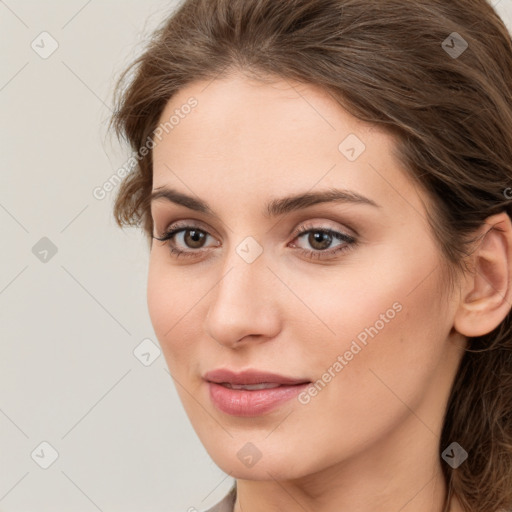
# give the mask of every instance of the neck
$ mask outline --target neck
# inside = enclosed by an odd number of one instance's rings
[[[395,487],[394,492],[362,491],[354,487],[350,489],[343,484],[312,493],[289,481],[278,481],[258,482],[241,480],[237,480],[237,495],[234,512],[256,512],[262,510],[270,512],[280,512],[284,510],[292,512],[304,512],[308,511],[323,512],[373,512],[377,510],[381,512],[445,512],[463,512],[458,502],[454,496],[448,502],[445,483],[441,474],[433,476],[424,486],[417,489],[410,488],[400,490]]]

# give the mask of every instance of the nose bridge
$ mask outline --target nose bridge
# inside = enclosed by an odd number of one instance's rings
[[[218,283],[218,298],[223,298],[229,301],[230,297],[239,303],[243,303],[246,295],[252,292],[254,298],[258,292],[257,288],[268,282],[269,276],[269,271],[265,263],[267,263],[262,244],[252,236],[246,236],[230,245],[228,255],[226,253],[222,275],[224,276]]]
[[[256,335],[273,336],[277,325],[277,309],[271,298],[272,280],[273,276],[267,267],[262,247],[253,237],[247,237],[231,248],[222,267],[221,277],[212,291],[206,322],[207,333],[220,343],[227,344],[232,344],[249,335]]]

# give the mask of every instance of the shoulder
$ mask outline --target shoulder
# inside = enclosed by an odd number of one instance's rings
[[[212,507],[203,512],[234,512],[234,506],[236,499],[236,480],[235,482],[230,490],[223,499]],[[193,511],[197,512],[196,509],[192,509]]]

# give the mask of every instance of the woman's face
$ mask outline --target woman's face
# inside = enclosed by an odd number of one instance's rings
[[[206,449],[221,469],[237,478],[257,480],[301,478],[337,464],[369,462],[374,466],[436,450],[448,395],[461,356],[451,325],[458,304],[452,296],[441,297],[446,283],[440,268],[441,254],[427,224],[424,205],[428,198],[413,184],[392,153],[394,143],[388,135],[349,116],[331,96],[314,87],[282,81],[264,85],[235,74],[229,78],[191,84],[171,99],[161,118],[162,124],[175,116],[155,140],[153,189],[161,194],[152,203],[155,236],[161,237],[171,229],[187,227],[166,242],[152,241],[148,283],[148,304],[151,320],[188,417]],[[236,390],[207,382],[206,373],[217,369],[268,372],[309,384],[262,390]],[[314,197],[340,190],[337,200]],[[175,195],[161,193],[167,189],[191,199],[185,204]],[[257,382],[278,382],[262,376]],[[170,247],[186,254],[171,253]]]

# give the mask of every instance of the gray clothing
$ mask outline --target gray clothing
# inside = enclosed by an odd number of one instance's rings
[[[204,512],[234,512],[234,506],[236,499],[236,480],[233,486],[225,497],[219,502],[211,508],[210,508]]]

